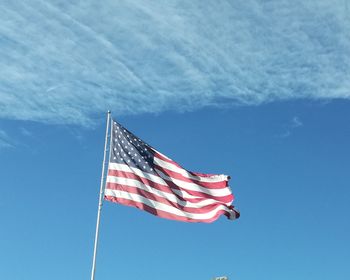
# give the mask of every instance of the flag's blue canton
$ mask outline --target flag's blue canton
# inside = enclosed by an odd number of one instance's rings
[[[111,151],[110,162],[112,163],[127,164],[128,166],[138,168],[144,172],[151,173],[155,174],[153,160],[154,156],[151,147],[133,134],[125,128],[116,122],[113,122],[111,134],[112,134],[111,141]]]

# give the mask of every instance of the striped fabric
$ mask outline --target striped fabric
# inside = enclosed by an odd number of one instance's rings
[[[105,200],[139,208],[157,216],[174,220],[189,222],[214,222],[222,213],[230,219],[235,219],[239,217],[239,212],[231,205],[234,197],[228,186],[229,177],[225,175],[215,175],[195,173],[184,169],[179,165],[144,142],[118,123],[113,120],[111,131],[111,150],[105,190]]]

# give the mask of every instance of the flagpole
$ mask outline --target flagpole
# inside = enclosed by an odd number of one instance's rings
[[[105,135],[104,154],[103,158],[102,171],[100,184],[100,188],[99,199],[97,217],[96,228],[94,245],[93,258],[91,276],[91,280],[94,280],[95,278],[96,261],[97,249],[99,233],[100,218],[102,206],[103,204],[103,199],[104,187],[103,189],[104,184],[105,172],[106,156],[108,139],[108,135],[110,123],[110,118],[111,112],[109,111],[108,110],[107,115],[106,133]]]

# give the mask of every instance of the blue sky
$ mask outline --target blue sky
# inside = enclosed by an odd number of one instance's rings
[[[350,176],[350,16],[349,4],[345,0],[325,1],[191,1],[106,1],[96,2],[36,1],[4,1],[0,3],[0,218],[0,275],[2,279],[89,279],[91,264],[104,136],[105,114],[108,109],[126,127],[147,142],[192,171],[230,174],[236,205],[243,213],[239,220],[232,222],[222,218],[212,224],[190,224],[160,219],[139,210],[105,202],[103,210],[96,279],[210,279],[215,276],[227,275],[232,279],[328,279],[341,280],[350,278],[350,212],[348,207]]]

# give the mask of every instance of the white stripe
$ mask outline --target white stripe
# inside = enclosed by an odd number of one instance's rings
[[[209,212],[205,213],[192,213],[186,212],[174,207],[155,201],[146,198],[140,195],[126,192],[123,191],[106,189],[106,195],[109,196],[130,200],[136,202],[142,203],[151,207],[155,209],[160,210],[179,216],[189,218],[195,220],[208,220],[212,218],[216,215],[218,211],[223,210],[230,213],[235,211],[228,209],[223,205],[219,205],[213,210]]]
[[[200,208],[204,207],[205,206],[216,204],[224,204],[219,201],[218,201],[211,199],[205,199],[195,203],[190,202],[181,200],[176,196],[173,194],[161,191],[143,183],[135,179],[124,178],[122,177],[108,176],[107,178],[107,182],[112,183],[133,187],[143,190],[163,198],[167,199],[168,201],[173,202],[185,207]],[[229,205],[232,203],[228,203],[225,205]]]
[[[228,180],[228,176],[224,175],[213,175],[209,177],[195,176],[191,174],[187,171],[173,164],[156,157],[154,157],[154,162],[158,165],[162,167],[178,173],[182,175],[187,178],[198,181],[203,182],[213,183],[220,182],[227,180]]]
[[[125,164],[109,163],[109,169],[122,171],[126,172],[130,172],[154,182],[161,185],[168,186],[164,179],[171,181],[178,186],[184,190],[201,192],[205,194],[208,194],[212,196],[219,197],[227,196],[232,194],[229,188],[215,189],[208,189],[197,185],[193,183],[186,182],[169,177],[157,169],[157,172],[161,177],[156,176],[152,174],[144,172],[137,168],[131,167]]]

